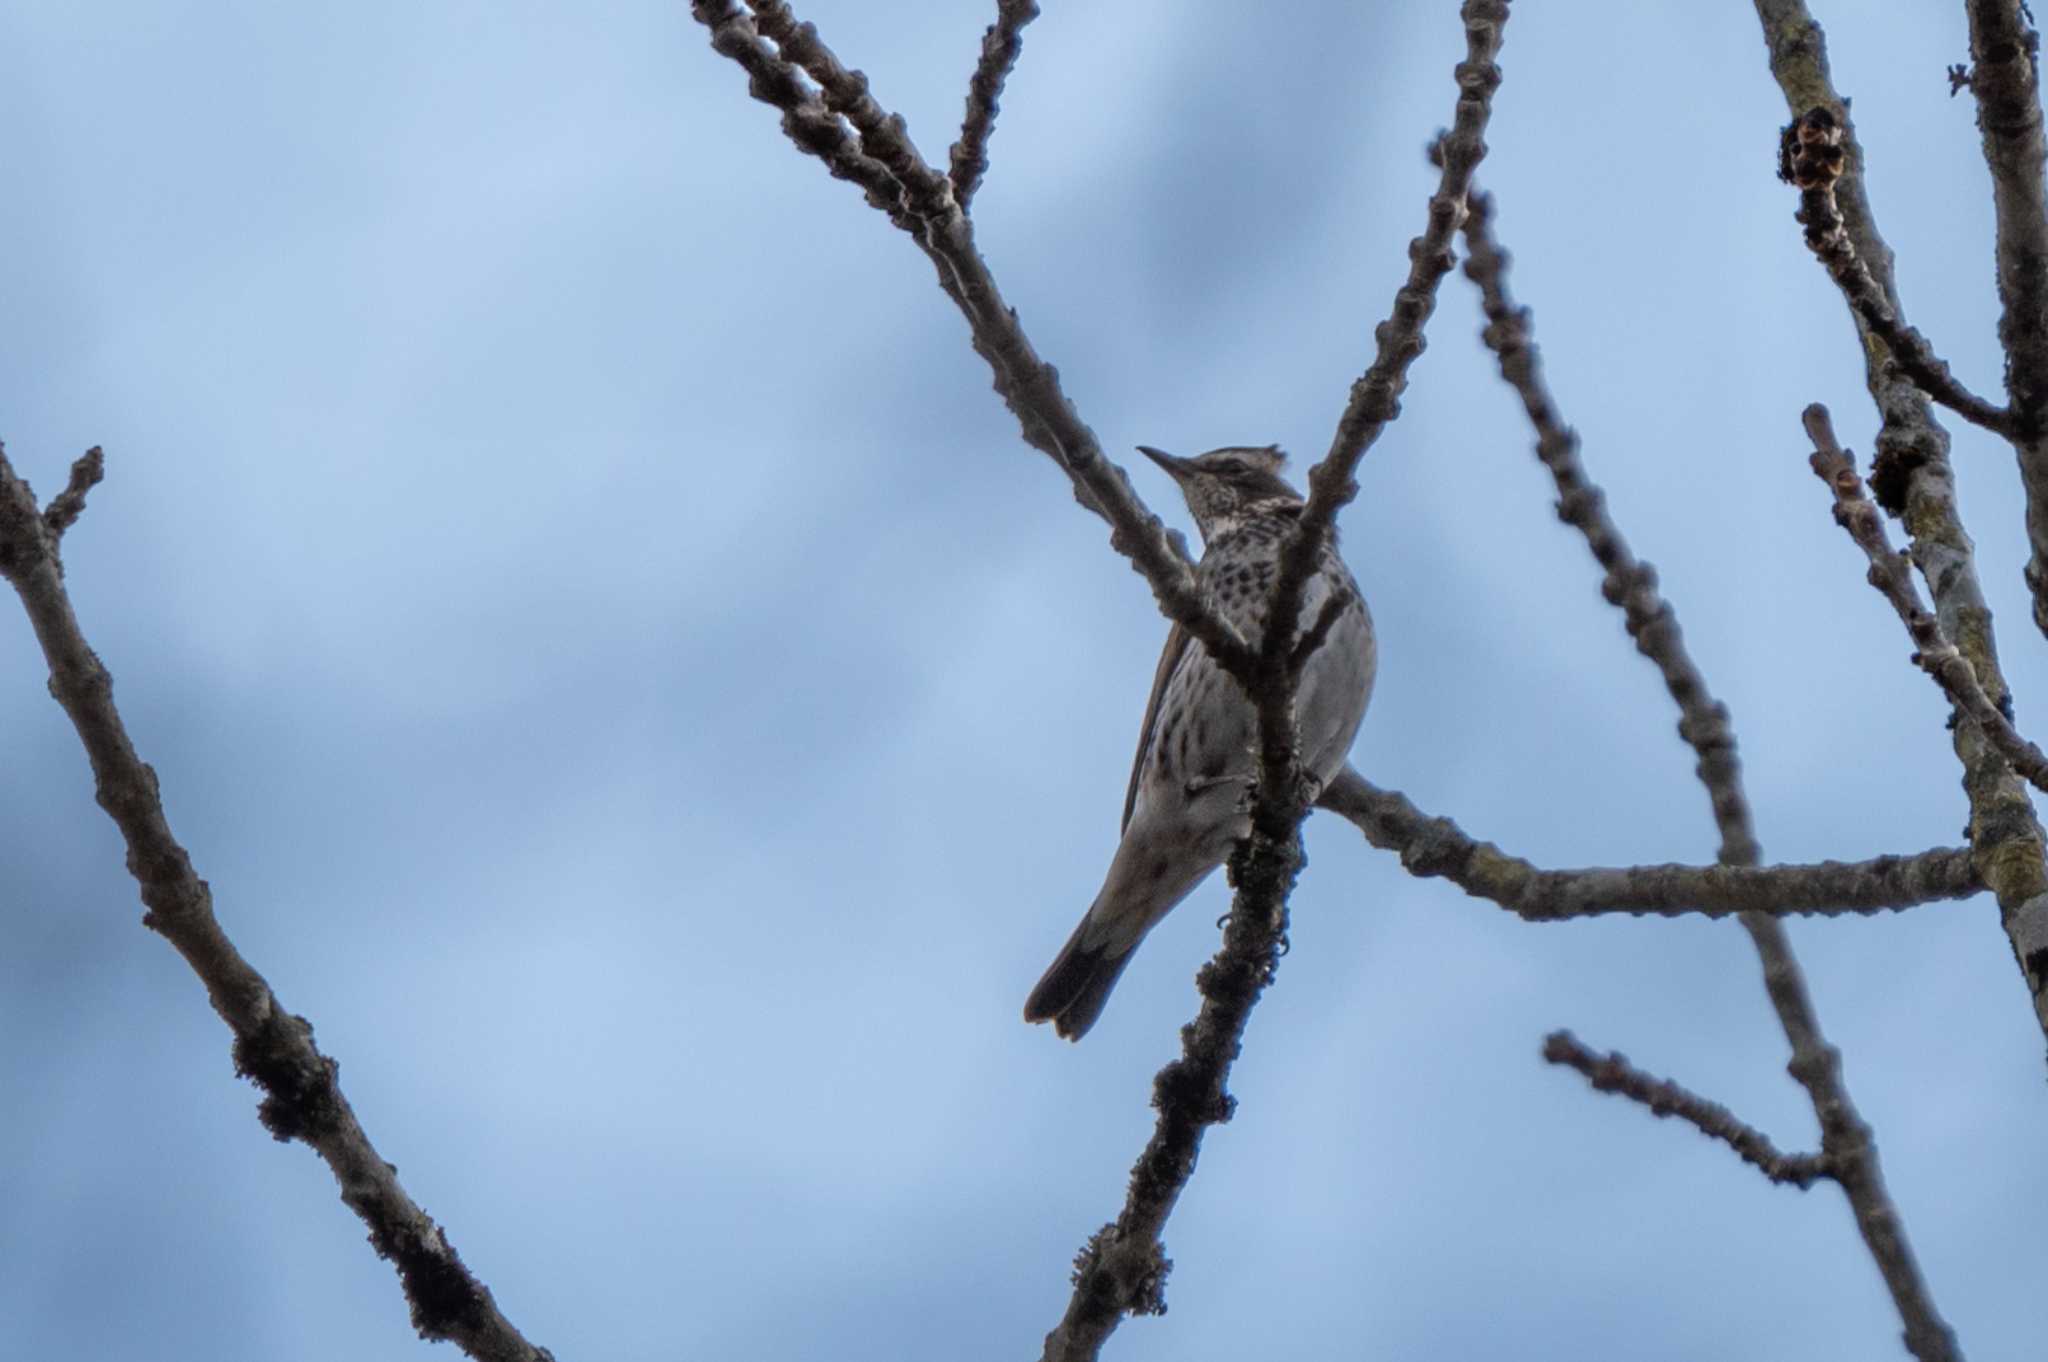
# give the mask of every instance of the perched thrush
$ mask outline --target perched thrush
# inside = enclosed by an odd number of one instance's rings
[[[1256,711],[1238,684],[1176,624],[1168,635],[1144,715],[1123,814],[1121,839],[1103,885],[1075,931],[1024,1005],[1027,1022],[1052,1020],[1059,1035],[1077,1041],[1094,1024],[1135,949],[1152,927],[1206,878],[1250,832],[1248,789],[1255,778]],[[1301,496],[1279,475],[1285,456],[1276,447],[1226,447],[1189,459],[1139,447],[1178,483],[1205,543],[1196,578],[1207,602],[1255,648],[1262,639],[1281,550],[1304,506]],[[1332,540],[1303,593],[1299,629],[1311,628],[1333,591],[1350,600],[1301,675],[1295,706],[1302,766],[1323,784],[1340,772],[1364,713],[1375,672],[1376,651],[1370,615]]]

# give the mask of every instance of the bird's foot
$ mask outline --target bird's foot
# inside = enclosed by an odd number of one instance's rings
[[[1192,800],[1210,789],[1237,783],[1243,785],[1247,795],[1255,783],[1252,777],[1245,775],[1225,775],[1195,777],[1184,783],[1184,793],[1187,799]]]

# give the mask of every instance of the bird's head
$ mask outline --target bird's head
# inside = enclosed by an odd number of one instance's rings
[[[1287,460],[1278,446],[1221,448],[1184,459],[1150,447],[1138,446],[1139,451],[1168,473],[1180,488],[1205,542],[1214,539],[1219,530],[1247,515],[1300,507],[1302,497],[1279,473]]]

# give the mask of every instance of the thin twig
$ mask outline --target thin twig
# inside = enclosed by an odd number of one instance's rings
[[[398,1270],[415,1328],[426,1338],[451,1340],[473,1357],[498,1362],[547,1362],[549,1352],[528,1342],[500,1312],[487,1288],[469,1272],[439,1226],[411,1199],[361,1127],[337,1082],[337,1065],[314,1046],[311,1024],[289,1012],[257,971],[239,954],[213,914],[210,891],[169,829],[155,773],[136,753],[113,702],[111,677],[83,638],[57,565],[53,519],[64,495],[43,512],[0,450],[0,571],[17,592],[50,668],[50,689],[71,719],[91,762],[97,801],[114,821],[128,848],[128,864],[148,911],[142,920],[174,946],[204,983],[213,1007],[233,1032],[236,1069],[265,1090],[258,1117],[277,1140],[302,1139],[328,1164],[341,1188],[342,1199],[369,1227],[372,1246]],[[97,449],[74,466],[72,489],[95,479]]]
[[[1570,1031],[1560,1030],[1547,1035],[1541,1052],[1546,1062],[1571,1067],[1585,1076],[1596,1091],[1624,1096],[1643,1105],[1657,1118],[1675,1116],[1692,1124],[1705,1135],[1725,1143],[1772,1181],[1805,1189],[1818,1179],[1833,1176],[1825,1154],[1784,1154],[1759,1130],[1736,1117],[1727,1107],[1696,1094],[1671,1080],[1660,1079],[1634,1067],[1620,1051],[1602,1055],[1584,1046]]]
[[[2044,199],[2044,132],[2039,80],[2039,39],[2022,0],[1967,0],[1972,63],[1968,84],[1976,101],[1984,158],[1991,177],[1996,224],[1997,281],[2002,310],[1998,334],[2005,354],[2005,382],[2014,418],[2011,434],[2026,498],[2025,521],[2031,554],[2025,571],[2036,627],[2048,634],[2048,199]]]
[[[43,512],[43,521],[54,549],[64,534],[79,518],[85,510],[87,493],[104,478],[104,456],[100,446],[92,446],[72,464],[66,488],[54,497]]]
[[[1879,506],[1901,519],[1911,539],[1911,556],[1928,587],[1943,634],[1961,650],[1987,693],[1999,700],[2007,694],[1991,614],[1976,573],[1974,545],[1959,517],[1946,432],[1935,418],[1925,394],[1888,362],[1886,349],[1853,307],[1850,312],[1866,362],[1866,383],[1882,418],[1868,485]],[[1997,896],[2002,920],[2043,1035],[2048,1037],[2048,860],[2044,860],[2044,834],[2025,787],[1986,735],[1974,725],[1956,725],[1951,733],[1970,807],[1969,837],[1981,876]],[[1834,188],[1844,230],[1890,306],[1898,307],[1890,250],[1877,230],[1863,183],[1864,156],[1846,105],[1833,87],[1827,64],[1825,36],[1801,0],[1755,0],[1774,75],[1795,118],[1818,106],[1830,110],[1842,130],[1844,169]]]
[[[1807,406],[1802,422],[1816,448],[1809,461],[1816,475],[1834,491],[1834,518],[1863,551],[1870,564],[1867,579],[1892,606],[1917,647],[1912,660],[1938,684],[1962,717],[1977,724],[2015,771],[2038,788],[2048,791],[2048,754],[2018,733],[2000,705],[1987,694],[1968,659],[1945,637],[1935,616],[1923,607],[1908,555],[1892,551],[1879,509],[1868,498],[1851,456],[1840,446],[1826,408],[1818,403]]]
[[[1365,454],[1398,413],[1410,366],[1425,348],[1424,326],[1434,309],[1439,286],[1453,266],[1452,243],[1465,210],[1467,187],[1486,150],[1484,138],[1501,73],[1496,61],[1509,12],[1506,0],[1466,0],[1460,11],[1467,43],[1466,58],[1453,69],[1459,91],[1452,128],[1438,136],[1431,153],[1441,170],[1439,185],[1428,202],[1426,229],[1409,243],[1410,270],[1396,294],[1390,315],[1375,328],[1376,356],[1353,385],[1326,454],[1308,473],[1309,498],[1282,552],[1267,617],[1276,623],[1265,635],[1262,663],[1268,675],[1282,674],[1295,654],[1303,594],[1334,531],[1336,514],[1358,494],[1356,471]],[[1271,768],[1287,760],[1293,737],[1291,694],[1270,686],[1260,707],[1262,763]]]
[[[1398,853],[1404,868],[1418,877],[1443,877],[1473,896],[1494,902],[1528,921],[1549,923],[1616,914],[1721,917],[1749,911],[1825,916],[1893,910],[1970,897],[1984,891],[1968,848],[1935,848],[1910,856],[1884,856],[1865,861],[1759,866],[1654,864],[1611,868],[1542,869],[1491,844],[1472,838],[1450,820],[1423,813],[1398,792],[1381,790],[1348,767],[1328,784],[1317,804],[1355,824],[1373,846]]]
[[[1498,357],[1503,376],[1520,395],[1538,438],[1538,454],[1558,487],[1560,516],[1579,529],[1604,573],[1603,594],[1623,611],[1638,649],[1657,666],[1681,715],[1679,731],[1698,756],[1696,771],[1707,791],[1720,837],[1717,860],[1730,867],[1754,867],[1760,856],[1728,711],[1711,693],[1687,649],[1674,613],[1657,591],[1654,572],[1636,561],[1579,462],[1576,437],[1563,422],[1544,382],[1527,310],[1515,307],[1505,287],[1506,255],[1492,238],[1490,204],[1480,195],[1465,225],[1469,254],[1467,272],[1479,286],[1489,324],[1484,337]],[[1738,917],[1759,956],[1765,988],[1791,1050],[1788,1072],[1805,1088],[1822,1132],[1821,1150],[1850,1202],[1869,1250],[1890,1285],[1910,1342],[1925,1362],[1954,1355],[1953,1337],[1934,1310],[1884,1183],[1876,1145],[1841,1079],[1839,1052],[1825,1039],[1798,963],[1780,921],[1762,912],[1744,912]]]
[[[961,134],[950,151],[950,177],[954,194],[963,212],[967,211],[988,167],[987,146],[992,133],[1003,87],[1021,52],[1021,30],[1040,14],[1036,0],[998,0],[998,18],[983,35],[980,59],[970,82]]]
[[[1935,400],[1972,423],[1996,433],[2010,435],[2014,427],[2013,413],[1976,395],[1955,378],[1948,364],[1937,355],[1929,342],[1893,308],[1867,266],[1861,261],[1845,228],[1835,197],[1835,186],[1846,166],[1841,127],[1829,109],[1819,106],[1785,128],[1781,143],[1780,176],[1801,191],[1801,206],[1796,216],[1805,229],[1805,243],[1828,271],[1852,309],[1883,344],[1906,378]]]
[[[1301,594],[1314,571],[1339,511],[1357,495],[1356,469],[1381,432],[1398,416],[1409,367],[1425,348],[1424,326],[1433,311],[1439,284],[1453,267],[1452,243],[1465,211],[1466,189],[1486,149],[1484,137],[1501,74],[1495,61],[1509,10],[1505,1],[1468,0],[1461,9],[1467,40],[1467,57],[1454,69],[1459,93],[1453,126],[1432,146],[1432,158],[1441,165],[1440,183],[1428,203],[1428,220],[1423,234],[1409,242],[1410,268],[1389,316],[1375,328],[1375,360],[1353,384],[1327,452],[1308,474],[1309,498],[1281,558],[1270,618],[1284,622],[1298,618]],[[1273,639],[1285,640],[1286,629],[1273,630]]]

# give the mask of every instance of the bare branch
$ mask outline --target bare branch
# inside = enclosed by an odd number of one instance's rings
[[[1887,350],[1859,313],[1851,311],[1866,360],[1866,382],[1881,416],[1869,486],[1880,507],[1901,518],[1911,537],[1911,552],[1931,595],[1942,633],[1960,649],[1988,694],[2002,698],[2008,691],[1999,665],[1993,619],[1976,573],[1974,545],[1960,519],[1949,458],[1949,439],[1921,391],[1886,360]],[[1981,729],[1959,724],[1951,732],[1970,806],[1970,839],[1981,875],[1998,898],[2002,922],[2030,995],[2039,1027],[2048,1036],[2048,861],[2044,861],[2044,836],[2025,787]],[[1876,227],[1863,184],[1863,153],[1846,105],[1833,87],[1827,64],[1825,36],[1801,0],[1755,0],[1775,77],[1795,118],[1818,106],[1830,110],[1841,129],[1845,169],[1833,187],[1845,231],[1890,306],[1897,311],[1891,252]]]
[[[2024,575],[2033,597],[2032,615],[2038,628],[2048,634],[2048,199],[2044,199],[2044,138],[2038,67],[2040,41],[2022,0],[1966,0],[1973,63],[1968,83],[1976,102],[1984,157],[1991,176],[1995,214],[1998,291],[2002,306],[1999,335],[2005,354],[2005,381],[2013,414],[2013,440],[2026,497],[2026,525],[2031,554]]]
[[[1821,1158],[1846,1195],[1863,1239],[1889,1289],[1902,1321],[1906,1346],[1922,1362],[1959,1362],[1961,1354],[1951,1331],[1936,1308],[1887,1187],[1874,1134],[1861,1117],[1842,1076],[1840,1051],[1825,1038],[1802,972],[1779,919],[1751,911],[1739,919],[1759,952],[1765,987],[1791,1049],[1788,1072],[1805,1089],[1821,1129]]]
[[[1785,129],[1781,142],[1780,177],[1801,190],[1801,207],[1795,217],[1805,227],[1805,243],[1825,266],[1852,309],[1883,344],[1906,378],[1935,400],[1972,423],[2001,434],[2012,434],[2013,414],[1968,391],[1933,350],[1926,338],[1898,314],[1854,249],[1835,200],[1835,186],[1845,167],[1841,127],[1825,106],[1812,109]]]
[[[961,210],[966,212],[988,166],[987,147],[993,128],[1003,87],[1021,52],[1021,30],[1040,14],[1036,0],[998,0],[998,19],[984,33],[981,56],[971,79],[961,134],[950,151],[950,179]]]
[[[1325,457],[1309,471],[1309,497],[1295,533],[1282,556],[1270,618],[1286,622],[1298,618],[1301,594],[1342,507],[1357,495],[1356,469],[1381,432],[1397,417],[1409,367],[1425,348],[1423,327],[1433,311],[1438,287],[1453,265],[1451,245],[1463,214],[1467,186],[1486,150],[1484,135],[1501,74],[1495,62],[1509,9],[1505,1],[1469,0],[1460,8],[1467,39],[1467,56],[1454,70],[1460,92],[1452,128],[1441,135],[1431,151],[1442,171],[1438,188],[1429,201],[1426,230],[1409,244],[1410,271],[1395,297],[1392,314],[1375,329],[1376,355],[1368,369],[1354,382]],[[1273,640],[1284,645],[1286,629],[1273,630]]]
[[[1818,1178],[1833,1176],[1824,1154],[1784,1154],[1761,1132],[1733,1115],[1727,1107],[1703,1098],[1671,1080],[1659,1079],[1634,1067],[1620,1051],[1602,1056],[1584,1046],[1570,1031],[1560,1030],[1546,1036],[1541,1054],[1547,1062],[1573,1068],[1585,1076],[1596,1091],[1621,1095],[1644,1105],[1658,1118],[1675,1116],[1690,1123],[1710,1138],[1720,1140],[1772,1181],[1806,1190]]]
[[[1842,1083],[1839,1051],[1825,1040],[1781,930],[1771,924],[1781,948],[1765,951],[1765,983],[1792,1045],[1791,1074],[1807,1090],[1820,1124],[1822,1151],[1849,1201],[1859,1229],[1903,1321],[1905,1347],[1923,1362],[1946,1362],[1961,1355],[1953,1333],[1935,1306],[1886,1187],[1876,1145]],[[1888,352],[1865,318],[1852,307],[1866,355],[1866,379],[1883,415],[1903,501],[1928,528],[1929,542],[1941,541],[1954,577],[1947,585],[1952,606],[1971,599],[1981,608],[1968,539],[1959,525],[1947,476],[1947,438],[1931,414],[1924,393],[1880,357]],[[1862,184],[1863,153],[1827,72],[1824,35],[1800,0],[1755,0],[1774,74],[1796,116],[1817,106],[1828,109],[1841,129],[1842,171],[1833,183],[1843,231],[1895,316],[1899,311],[1889,252],[1874,228]],[[1995,675],[1988,611],[1982,613],[1984,652]],[[1750,914],[1743,919],[1763,948],[1762,918]],[[1958,752],[1965,755],[1966,787],[1970,787],[1970,756],[1958,732]],[[1983,845],[1972,828],[1981,872]],[[1971,789],[1972,810],[1979,810],[1980,791]],[[1888,441],[1880,436],[1881,460]]]
[[[1398,853],[1405,869],[1419,877],[1444,877],[1473,896],[1491,901],[1532,922],[1558,922],[1612,914],[1721,917],[1743,912],[1822,915],[1865,914],[1969,897],[1984,891],[1968,848],[1936,848],[1911,856],[1885,856],[1866,861],[1744,867],[1667,864],[1544,870],[1491,844],[1471,838],[1451,820],[1423,813],[1399,793],[1378,789],[1348,766],[1323,792],[1318,805],[1354,823],[1373,846]]]
[[[870,204],[887,213],[900,228],[915,232],[915,224],[901,205],[901,188],[885,166],[868,155],[841,117],[828,109],[802,76],[800,69],[764,44],[750,17],[728,0],[697,0],[692,9],[698,19],[711,28],[713,49],[737,62],[749,76],[749,94],[782,110],[782,130],[800,150],[820,158],[833,176],[861,185]]]
[[[1055,368],[1040,359],[974,244],[972,224],[953,198],[949,182],[921,160],[899,117],[885,113],[873,99],[863,76],[844,67],[808,24],[799,24],[780,0],[756,0],[761,26],[732,0],[693,0],[693,13],[711,32],[714,49],[736,60],[749,74],[751,95],[784,110],[783,129],[800,148],[824,159],[836,175],[857,180],[897,226],[908,232],[937,268],[940,285],[968,321],[976,351],[991,365],[997,391],[1017,417],[1026,441],[1052,457],[1073,481],[1076,500],[1111,523],[1113,544],[1148,581],[1163,613],[1185,627],[1236,675],[1250,672],[1253,654],[1234,629],[1203,607],[1183,540],[1145,507],[1122,469],[1104,456],[1095,437],[1061,389]],[[776,35],[789,46],[770,49],[762,39]],[[819,94],[809,92],[806,75],[818,85]]]
[[[2048,791],[2048,755],[2018,733],[1999,704],[1985,691],[1968,659],[1943,635],[1938,620],[1923,607],[1907,554],[1892,552],[1880,512],[1867,496],[1850,455],[1839,445],[1826,408],[1818,403],[1807,406],[1802,421],[1816,448],[1809,461],[1816,475],[1829,485],[1835,496],[1834,517],[1863,551],[1871,564],[1866,578],[1891,604],[1918,648],[1911,659],[1939,685],[1962,716],[1977,724],[2014,770],[2038,788]]]
[[[956,208],[949,180],[926,163],[910,140],[903,118],[883,109],[872,96],[864,73],[844,67],[820,39],[814,26],[797,20],[784,0],[747,0],[760,35],[774,43],[783,58],[801,67],[819,87],[825,107],[851,124],[864,152],[884,167],[899,187],[901,211],[922,225],[942,221]]]
[[[440,1227],[410,1198],[365,1134],[337,1082],[337,1065],[315,1047],[309,1022],[291,1014],[229,940],[213,914],[210,892],[168,827],[154,771],[137,756],[112,699],[112,679],[82,636],[57,566],[55,529],[0,450],[0,572],[16,590],[51,669],[50,689],[74,724],[93,768],[97,801],[116,824],[128,848],[128,865],[148,909],[143,923],[169,940],[205,984],[213,1007],[233,1031],[236,1070],[265,1090],[258,1116],[276,1139],[303,1139],[328,1164],[341,1188],[342,1200],[369,1226],[371,1243],[398,1270],[415,1327],[424,1338],[451,1340],[473,1357],[498,1362],[547,1362],[551,1354],[525,1340],[498,1309],[488,1289],[470,1273]],[[97,448],[74,466],[71,491],[97,480]]]
[[[1158,1114],[1154,1132],[1132,1169],[1126,1202],[1116,1220],[1094,1234],[1076,1257],[1072,1294],[1061,1322],[1045,1337],[1045,1362],[1072,1362],[1094,1358],[1125,1315],[1164,1313],[1164,1284],[1171,1265],[1159,1235],[1193,1173],[1204,1129],[1230,1120],[1236,1103],[1227,1090],[1228,1073],[1241,1052],[1244,1028],[1254,1004],[1276,973],[1287,926],[1287,899],[1302,863],[1298,816],[1277,837],[1255,817],[1253,836],[1230,857],[1229,873],[1236,890],[1218,954],[1196,975],[1202,1002],[1196,1021],[1181,1030],[1182,1056],[1161,1069],[1154,1079],[1152,1105]]]
[[[1604,509],[1604,499],[1579,466],[1576,438],[1560,419],[1544,383],[1526,309],[1514,308],[1505,285],[1506,256],[1491,237],[1490,207],[1482,197],[1464,226],[1470,252],[1467,273],[1479,284],[1489,325],[1484,335],[1538,432],[1538,452],[1559,490],[1559,515],[1580,530],[1606,575],[1602,593],[1623,610],[1638,649],[1657,665],[1681,714],[1679,732],[1698,754],[1697,773],[1708,791],[1721,841],[1717,858],[1728,867],[1753,867],[1760,857],[1727,708],[1713,698],[1687,650],[1674,613],[1657,592],[1654,572],[1637,562]],[[1876,1147],[1841,1078],[1838,1052],[1827,1042],[1782,923],[1762,912],[1743,912],[1739,919],[1759,955],[1765,986],[1791,1051],[1788,1069],[1806,1090],[1822,1130],[1822,1150],[1851,1204],[1867,1246],[1892,1290],[1910,1345],[1925,1359],[1953,1357],[1954,1342],[1931,1302],[1885,1187]]]

